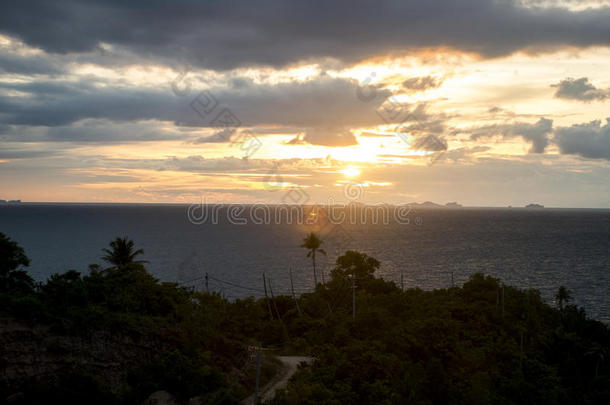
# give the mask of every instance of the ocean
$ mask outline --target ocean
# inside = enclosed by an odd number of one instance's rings
[[[27,271],[37,280],[42,281],[52,274],[73,269],[87,274],[89,264],[102,264],[103,249],[116,236],[127,236],[143,249],[147,269],[162,281],[174,281],[200,289],[204,289],[204,274],[208,273],[208,289],[222,293],[229,299],[263,295],[263,272],[270,281],[275,295],[290,293],[290,271],[296,293],[311,291],[314,283],[311,262],[300,245],[307,232],[314,231],[321,235],[327,255],[318,254],[319,279],[327,278],[338,254],[348,249],[356,249],[376,258],[382,263],[377,275],[400,284],[401,274],[406,288],[417,287],[424,289],[444,288],[463,283],[475,272],[482,272],[502,279],[505,283],[523,288],[537,288],[549,303],[553,304],[553,296],[559,286],[564,285],[573,292],[576,304],[584,307],[589,316],[610,323],[610,210],[487,208],[439,209],[413,208],[398,215],[390,209],[387,213],[390,220],[385,223],[382,215],[375,219],[371,212],[352,221],[350,214],[341,222],[323,210],[305,211],[303,224],[284,216],[280,224],[275,221],[278,208],[228,206],[218,207],[215,218],[210,206],[190,208],[184,205],[108,204],[22,204],[0,205],[0,231],[18,242],[32,261]]]

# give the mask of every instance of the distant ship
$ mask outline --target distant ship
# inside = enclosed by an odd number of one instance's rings
[[[544,206],[540,204],[538,204],[532,203],[534,204],[529,204],[524,207],[527,208],[534,208],[539,209],[544,208]]]

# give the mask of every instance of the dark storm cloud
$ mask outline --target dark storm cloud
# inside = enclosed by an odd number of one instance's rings
[[[584,77],[579,79],[567,78],[552,86],[557,88],[555,96],[557,98],[582,101],[603,100],[607,98],[610,93],[609,90],[598,89],[588,81],[588,78]]]
[[[435,116],[426,114],[420,118],[418,118],[412,122],[406,124],[402,126],[402,132],[408,132],[417,134],[420,133],[429,133],[440,134],[444,132],[445,128],[446,118],[442,115]]]
[[[411,1],[397,0],[375,1],[360,0],[322,1],[203,1],[187,0],[168,2],[154,1],[85,1],[69,0],[58,2],[43,0],[22,0],[17,2],[2,1],[0,8],[0,32],[19,37],[27,43],[53,53],[85,52],[97,49],[100,43],[111,44],[146,57],[153,56],[167,60],[180,58],[197,65],[220,69],[257,64],[279,66],[301,61],[331,57],[349,63],[376,56],[428,47],[448,47],[491,57],[506,55],[518,50],[540,51],[565,46],[610,45],[610,7],[576,12],[558,8],[525,8],[510,0],[443,0]]]
[[[0,108],[9,117],[4,123],[20,125],[63,125],[88,118],[104,118],[118,121],[125,120],[154,119],[174,121],[187,125],[207,126],[206,121],[189,106],[190,102],[198,97],[197,91],[179,98],[166,89],[97,87],[87,79],[75,83],[67,82],[39,82],[19,84],[0,83],[0,89],[7,89],[30,93],[28,97],[13,97],[0,95]],[[297,126],[330,125],[334,126],[351,124],[356,125],[376,124],[378,120],[374,110],[378,104],[390,95],[389,91],[380,91],[377,102],[365,103],[357,98],[357,82],[347,79],[320,76],[304,82],[250,85],[242,88],[219,88],[208,90],[220,103],[229,107],[245,125],[289,125]]]
[[[432,76],[424,76],[420,77],[416,77],[408,79],[403,82],[403,87],[408,90],[415,91],[421,91],[433,88],[439,87],[442,83],[442,79],[439,79]]]
[[[17,159],[28,159],[53,156],[57,153],[54,151],[27,150],[26,150],[5,149],[0,151],[0,159],[10,159],[8,160]]]
[[[532,142],[531,152],[538,153],[544,153],[544,151],[549,142],[548,137],[552,130],[553,121],[542,117],[536,124],[520,123],[515,124],[506,134],[520,136],[524,139]]]
[[[170,129],[160,128],[158,121],[116,122],[103,119],[87,119],[75,125],[54,126],[50,127],[44,126],[21,126],[11,125],[0,129],[0,140],[14,142],[51,142],[64,143],[68,142],[79,143],[110,143],[141,142],[161,140],[184,139],[189,138],[188,131],[179,131],[180,128]],[[61,148],[67,148],[64,144]]]
[[[178,97],[166,88],[159,89],[100,86],[88,79],[75,82],[0,83],[0,109],[3,123],[19,126],[48,126],[61,128],[51,132],[54,138],[103,139],[114,139],[115,135],[104,137],[103,130],[84,127],[66,129],[70,124],[89,119],[120,122],[148,120],[172,121],[181,126],[208,127],[224,105],[228,107],[244,126],[260,126],[298,128],[327,128],[323,130],[307,129],[306,142],[328,145],[354,144],[356,138],[342,128],[378,125],[380,120],[376,112],[378,105],[390,95],[390,91],[380,90],[376,100],[366,103],[357,98],[358,83],[352,80],[321,75],[307,81],[272,84],[254,84],[244,79],[237,86],[209,89],[220,105],[207,116],[201,116],[191,106],[191,102],[202,94],[194,91],[186,96]],[[199,138],[200,142],[226,142],[229,138],[221,134],[210,138]],[[15,97],[1,94],[3,89],[27,93],[26,97]],[[151,139],[165,139],[166,135],[151,133]],[[131,140],[135,137],[126,133],[124,137]]]
[[[21,74],[26,75],[42,74],[53,75],[61,73],[64,71],[63,67],[57,62],[52,61],[48,56],[44,55],[24,56],[13,53],[5,52],[0,52],[0,72],[5,73]]]
[[[511,138],[519,136],[525,140],[531,142],[532,146],[529,152],[538,153],[543,153],[549,142],[549,136],[552,132],[553,121],[542,117],[539,121],[534,124],[518,122],[512,124],[494,125],[481,127],[470,130],[472,139],[476,139],[501,135],[505,138]]]
[[[274,162],[270,160],[239,158],[232,157],[214,158],[205,158],[199,154],[185,157],[171,157],[165,160],[152,162],[148,161],[141,161],[137,160],[133,162],[137,167],[150,167],[151,164],[157,165],[164,170],[174,170],[192,172],[206,173],[211,174],[216,172],[220,175],[224,175],[227,172],[244,172],[263,169],[268,170],[274,168]]]
[[[556,129],[554,141],[558,146],[562,154],[573,154],[588,158],[610,160],[610,118],[608,118],[606,125],[602,126],[599,120],[584,124],[579,124],[568,127],[563,127]]]
[[[199,137],[193,141],[197,144],[208,143],[224,143],[229,142],[231,137],[236,131],[233,129],[226,128],[210,136],[204,137]]]
[[[314,145],[331,146],[336,147],[345,146],[349,146],[358,144],[356,138],[352,132],[345,128],[334,128],[314,128],[306,130],[303,141]]]
[[[430,151],[443,151],[447,150],[447,143],[442,139],[434,135],[426,135],[420,137],[416,139],[412,146],[412,149]]]
[[[224,89],[214,90],[214,94],[221,102],[225,104],[247,125],[258,125],[304,127],[353,127],[379,124],[379,118],[376,113],[376,109],[391,93],[387,90],[378,90],[376,99],[367,103],[360,100],[357,95],[358,83],[353,80],[320,75],[312,79],[301,82],[289,82],[274,84],[252,85],[237,89]]]
[[[445,132],[447,122],[449,118],[445,113],[435,113],[429,112],[430,105],[426,103],[415,104],[405,103],[399,104],[399,109],[405,113],[400,115],[404,120],[397,128],[398,132],[408,133],[419,136],[423,135],[434,134],[439,135]]]
[[[153,122],[132,122],[115,124],[106,120],[86,120],[82,125],[72,126],[52,127],[47,129],[42,139],[46,141],[63,142],[100,142],[107,143],[130,142],[146,141],[167,140],[184,138],[186,136],[175,131],[161,129]]]
[[[304,129],[304,132],[298,134],[293,138],[286,142],[287,145],[301,145],[308,144],[335,147],[339,147],[357,145],[358,142],[355,136],[348,128],[340,127],[322,127],[320,128],[310,128]]]
[[[444,161],[458,162],[470,159],[473,155],[486,152],[490,150],[490,148],[486,146],[475,146],[473,147],[465,147],[453,149],[447,151],[441,154],[437,155],[437,159]]]
[[[489,108],[488,112],[492,114],[496,114],[501,112],[504,110],[501,108],[496,106],[492,106],[494,107]]]
[[[0,84],[0,88],[11,88],[29,93],[29,97],[15,97],[0,95],[0,109],[8,116],[2,120],[8,124],[21,125],[63,126],[81,120],[89,118],[104,118],[116,121],[128,121],[133,120],[162,118],[172,116],[177,120],[182,116],[187,116],[179,108],[173,97],[168,92],[145,89],[120,89],[104,87],[93,89],[84,81],[77,83],[64,82],[60,83],[37,82],[20,85],[10,85]]]

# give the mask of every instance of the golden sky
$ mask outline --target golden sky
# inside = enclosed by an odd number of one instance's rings
[[[179,2],[160,10],[136,2],[130,11],[118,5],[99,5],[100,17],[113,16],[109,27],[93,18],[84,6],[41,5],[41,11],[28,13],[18,5],[2,5],[6,28],[0,29],[0,198],[29,201],[128,202],[253,202],[282,203],[290,190],[300,189],[310,202],[349,201],[345,185],[359,185],[361,203],[402,203],[415,201],[456,202],[476,206],[519,206],[534,202],[561,207],[610,207],[610,126],[609,121],[610,75],[610,5],[604,1],[465,1],[463,7],[452,2],[435,0],[427,8],[416,2],[381,2],[377,10],[366,4],[315,10],[306,5],[260,8],[260,15],[251,17],[241,9],[190,9]],[[31,25],[10,22],[26,14]]]

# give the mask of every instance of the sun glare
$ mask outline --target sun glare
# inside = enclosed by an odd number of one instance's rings
[[[341,170],[341,173],[348,178],[351,178],[356,177],[361,173],[359,169],[355,167],[351,166]]]

